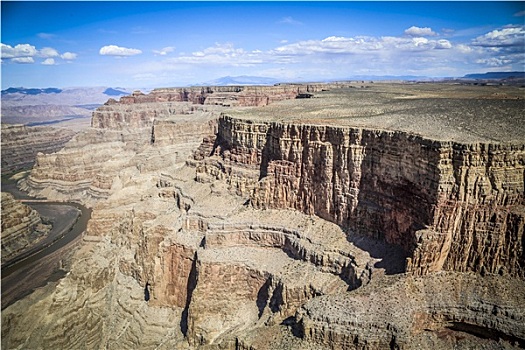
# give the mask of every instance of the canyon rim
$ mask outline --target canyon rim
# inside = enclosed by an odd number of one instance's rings
[[[117,100],[111,99],[92,113],[90,129],[60,139],[65,147],[51,154],[38,154],[30,175],[19,183],[20,188],[39,198],[79,202],[93,210],[86,232],[68,260],[66,277],[47,285],[2,310],[2,347],[8,349],[386,349],[507,349],[525,346],[525,128],[523,88],[512,86],[483,86],[441,83],[399,84],[362,81],[325,84],[279,84],[272,86],[218,86],[155,89],[146,95],[138,91]]]

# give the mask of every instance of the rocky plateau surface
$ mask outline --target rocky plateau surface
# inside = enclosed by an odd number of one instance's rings
[[[416,84],[346,84],[281,85],[269,87],[213,87],[158,89],[109,101],[92,114],[92,128],[74,137],[60,152],[39,156],[30,176],[20,185],[32,194],[58,200],[76,200],[94,209],[82,245],[73,256],[67,276],[6,308],[2,313],[2,346],[7,348],[204,349],[390,349],[453,348],[507,349],[525,346],[525,197],[525,130],[523,92],[519,88]]]

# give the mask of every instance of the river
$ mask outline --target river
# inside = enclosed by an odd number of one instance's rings
[[[53,229],[47,237],[34,246],[23,252],[3,265],[1,271],[2,298],[1,307],[3,309],[18,300],[31,293],[36,289],[50,282],[57,281],[67,273],[62,266],[63,259],[81,239],[81,234],[85,231],[88,222],[91,217],[91,210],[78,203],[68,202],[55,202],[32,198],[25,193],[17,189],[14,181],[2,176],[2,191],[11,193],[16,199],[23,200],[24,204],[28,205],[53,222]]]

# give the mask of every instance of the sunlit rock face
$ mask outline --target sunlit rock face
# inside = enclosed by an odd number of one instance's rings
[[[39,153],[49,154],[60,150],[77,132],[64,128],[56,128],[39,126],[29,127],[22,125],[14,125],[2,124],[1,133],[1,142],[2,174],[6,174],[32,167]]]
[[[51,227],[50,223],[45,223],[37,211],[18,201],[9,193],[2,192],[1,197],[1,233],[2,244],[1,257],[2,265],[40,241],[49,231]]]
[[[418,274],[447,270],[504,273],[523,278],[525,274],[525,262],[522,255],[525,217],[523,213],[525,146],[517,144],[506,145],[486,143],[467,144],[430,140],[405,133],[339,127],[272,123],[254,123],[250,120],[223,117],[219,121],[217,143],[220,148],[221,170],[232,182],[238,181],[236,192],[249,192],[252,205],[257,208],[291,208],[326,219],[358,234],[371,236],[403,248],[408,256],[408,271]],[[243,173],[229,168],[251,168],[253,172],[250,185],[246,186],[247,177]],[[218,171],[205,165],[203,171],[213,175]]]
[[[525,140],[524,125],[515,123],[521,112],[517,91],[503,87],[498,99],[489,99],[483,87],[378,84],[365,90],[349,85],[329,85],[163,89],[110,101],[94,113],[90,130],[74,137],[61,152],[41,157],[24,185],[34,194],[86,203],[94,209],[82,244],[72,258],[70,272],[56,284],[41,289],[2,311],[2,345],[6,347],[93,348],[261,349],[428,348],[508,348],[525,346],[524,298],[525,256],[523,249]],[[483,129],[476,123],[492,119],[494,111],[501,111],[498,129]],[[465,118],[482,106],[475,121]],[[295,99],[301,93],[313,94],[309,99]]]

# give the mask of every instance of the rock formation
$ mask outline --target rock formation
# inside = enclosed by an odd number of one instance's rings
[[[496,98],[491,87],[375,84],[368,89],[354,89],[349,85],[318,85],[164,89],[110,101],[93,114],[91,130],[80,134],[54,155],[41,156],[24,185],[33,194],[85,202],[94,209],[81,249],[75,253],[69,274],[56,285],[44,288],[2,311],[2,345],[7,347],[92,348],[266,349],[421,348],[509,348],[525,345],[524,304],[525,255],[523,245],[525,220],[524,185],[525,162],[524,123],[520,123],[522,104],[517,90],[500,86]],[[486,127],[495,112],[499,112],[497,128]],[[311,94],[310,98],[295,99],[301,94]]]
[[[2,192],[1,203],[1,234],[2,244],[1,257],[2,265],[40,241],[49,232],[51,225],[43,220],[37,211],[29,207],[14,199],[12,195],[8,193]]]
[[[1,143],[2,174],[10,173],[24,169],[31,168],[35,162],[38,153],[42,153],[47,154],[57,152],[75,135],[74,131],[63,128],[41,127],[29,127],[21,125],[14,125],[2,124],[1,133]]]

